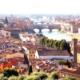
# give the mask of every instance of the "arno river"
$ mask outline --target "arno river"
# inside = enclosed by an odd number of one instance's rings
[[[68,36],[64,34],[62,34],[54,30],[51,32],[50,33],[48,29],[43,29],[42,32],[43,35],[51,39],[62,40],[60,39],[65,39],[67,41],[71,41],[71,38]],[[37,34],[39,30],[38,29],[34,29],[34,30]]]

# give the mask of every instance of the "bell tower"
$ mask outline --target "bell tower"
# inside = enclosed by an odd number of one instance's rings
[[[74,62],[77,63],[77,39],[72,39],[72,47],[74,58]]]

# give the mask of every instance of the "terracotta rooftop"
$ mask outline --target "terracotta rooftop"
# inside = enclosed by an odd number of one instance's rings
[[[60,70],[60,72],[70,75],[77,77],[79,77],[80,79],[80,67],[78,67],[78,68],[70,70],[66,69],[64,69]]]
[[[37,49],[35,45],[31,44],[23,44],[23,46],[25,46],[28,50],[33,49]]]
[[[54,50],[43,48],[39,50],[38,51],[39,55],[42,56],[70,56],[70,55],[67,50]]]
[[[19,57],[24,58],[24,54],[22,53],[16,53],[12,54],[8,54],[6,55],[6,59],[14,58],[15,57]]]

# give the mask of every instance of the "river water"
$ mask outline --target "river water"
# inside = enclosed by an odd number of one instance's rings
[[[63,33],[64,34],[57,32],[59,31],[54,30],[51,32],[50,33],[48,29],[43,29],[42,32],[42,34],[50,39],[52,39],[56,40],[54,39],[59,40],[65,39],[67,41],[71,41],[72,39],[70,37]],[[38,29],[34,29],[34,30],[37,34],[39,31]]]

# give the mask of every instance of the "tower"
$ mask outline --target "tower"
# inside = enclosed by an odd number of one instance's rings
[[[74,58],[74,62],[77,63],[77,39],[72,39],[72,47]]]

